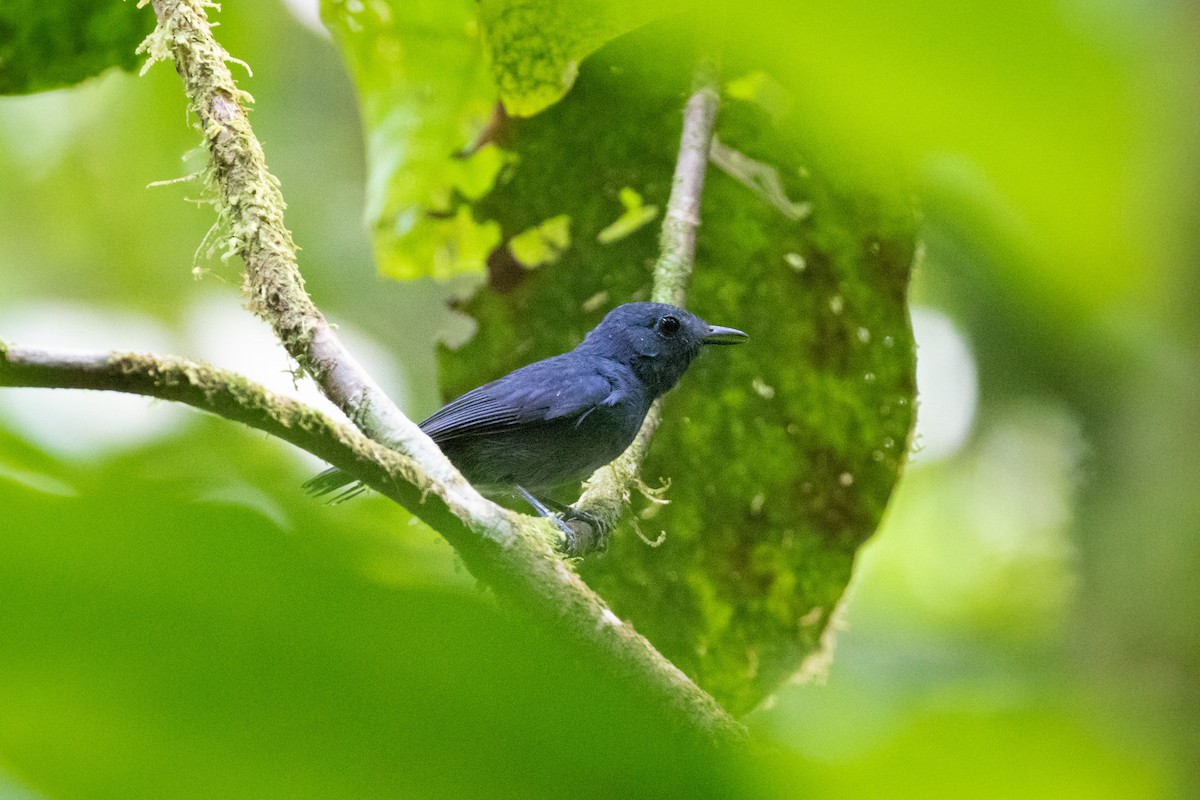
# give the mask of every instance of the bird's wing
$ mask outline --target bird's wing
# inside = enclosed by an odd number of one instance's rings
[[[435,441],[441,442],[467,435],[476,435],[555,419],[581,417],[598,407],[615,405],[623,396],[623,392],[605,369],[600,369],[590,363],[558,356],[517,370],[493,382],[477,388],[452,401],[421,423],[420,427]]]

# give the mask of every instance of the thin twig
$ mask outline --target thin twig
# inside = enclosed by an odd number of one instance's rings
[[[683,307],[694,264],[696,236],[700,221],[700,204],[719,99],[715,68],[706,60],[697,69],[694,90],[685,107],[683,127],[672,187],[660,237],[660,253],[655,265],[651,299]],[[576,508],[590,515],[601,528],[593,532],[586,523],[573,519],[572,524],[588,528],[581,537],[602,549],[609,534],[616,526],[630,500],[630,489],[638,477],[641,464],[661,418],[661,399],[651,407],[635,440],[620,457],[610,464],[597,470],[588,480]]]
[[[806,201],[796,202],[788,196],[778,170],[770,164],[753,159],[737,150],[726,145],[714,136],[711,143],[710,156],[712,163],[728,175],[761,197],[789,220],[798,221],[806,218],[812,213],[812,204]]]

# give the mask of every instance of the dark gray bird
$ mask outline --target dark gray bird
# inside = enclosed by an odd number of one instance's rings
[[[545,497],[554,488],[580,481],[621,454],[632,443],[653,401],[673,387],[705,344],[737,344],[749,338],[739,330],[711,325],[689,312],[668,304],[640,302],[623,304],[609,313],[573,351],[527,365],[454,399],[419,425],[481,494],[519,494],[541,514],[553,518],[570,538],[573,531],[551,513],[550,506],[569,519],[580,514]],[[317,497],[341,490],[334,503],[363,491],[352,476],[334,467],[314,477],[304,487]]]

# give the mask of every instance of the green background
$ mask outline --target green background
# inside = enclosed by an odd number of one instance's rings
[[[738,759],[713,755],[643,711],[626,687],[546,635],[512,620],[466,576],[436,535],[377,497],[331,509],[310,503],[296,488],[318,465],[251,431],[145,402],[0,398],[0,797],[604,796],[757,796],[1188,797],[1200,787],[1198,590],[1200,503],[1195,496],[1198,389],[1196,12],[1186,4],[862,2],[821,6],[764,3],[715,8],[698,27],[727,30],[730,58],[751,50],[784,90],[776,118],[847,186],[896,163],[920,200],[923,251],[908,298],[918,310],[918,361],[945,369],[919,375],[929,409],[938,393],[975,410],[966,440],[945,444],[930,419],[879,532],[861,553],[830,662],[818,680],[781,687],[748,721],[777,750]],[[174,70],[161,65],[142,78],[112,70],[69,90],[0,98],[0,339],[86,348],[147,347],[215,360],[288,385],[281,352],[244,362],[262,326],[239,328],[238,266],[196,251],[213,218],[195,183],[146,188],[202,165]],[[445,287],[379,278],[371,231],[390,202],[368,165],[370,121],[336,48],[274,3],[231,4],[219,15],[221,43],[255,70],[242,84],[259,100],[251,120],[282,183],[310,291],[381,373],[404,409],[419,419],[440,403],[433,331],[461,343],[472,324],[440,303]],[[937,357],[956,342],[966,345],[977,379]]]

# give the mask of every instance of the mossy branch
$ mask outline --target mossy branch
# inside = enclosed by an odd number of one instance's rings
[[[700,205],[719,100],[716,69],[710,62],[704,60],[696,71],[694,90],[685,107],[682,134],[669,201],[660,236],[660,252],[654,268],[651,300],[683,307],[694,264],[697,229],[700,224]],[[588,480],[576,508],[590,515],[601,528],[593,531],[585,522],[571,521],[579,530],[578,542],[601,548],[625,511],[647,450],[661,419],[661,398],[653,404],[635,440],[620,457],[610,464],[597,470]]]
[[[426,520],[456,548],[470,570],[525,611],[585,646],[668,710],[718,742],[740,741],[746,733],[719,705],[610,610],[552,550],[548,542],[557,536],[548,522],[515,515],[483,498],[467,483],[434,443],[392,403],[345,349],[306,292],[296,261],[296,248],[283,220],[284,203],[277,180],[268,171],[260,144],[250,128],[244,105],[251,99],[236,86],[227,64],[234,59],[213,39],[204,0],[150,0],[159,23],[142,48],[153,61],[173,59],[209,150],[208,180],[215,190],[218,213],[230,232],[226,250],[245,262],[245,286],[252,310],[270,323],[288,352],[362,432],[331,423],[312,410],[272,395],[238,375],[176,359],[124,355],[75,357],[41,351],[0,348],[0,384],[112,389],[178,400],[263,429],[323,457]],[[676,264],[663,266],[664,283],[675,281],[680,298],[686,281]],[[707,93],[697,113],[713,114],[715,94]],[[689,245],[684,210],[681,248],[694,247],[694,223]],[[690,249],[682,257],[690,272]]]
[[[425,501],[427,479],[412,459],[377,443],[352,427],[334,422],[319,411],[287,397],[277,395],[241,375],[207,364],[174,357],[135,353],[79,353],[0,345],[0,386],[81,389],[116,391],[178,402],[251,426],[291,443],[353,473],[440,528],[465,528],[458,515],[436,496]],[[515,515],[513,521],[494,521],[498,544],[516,535]]]

